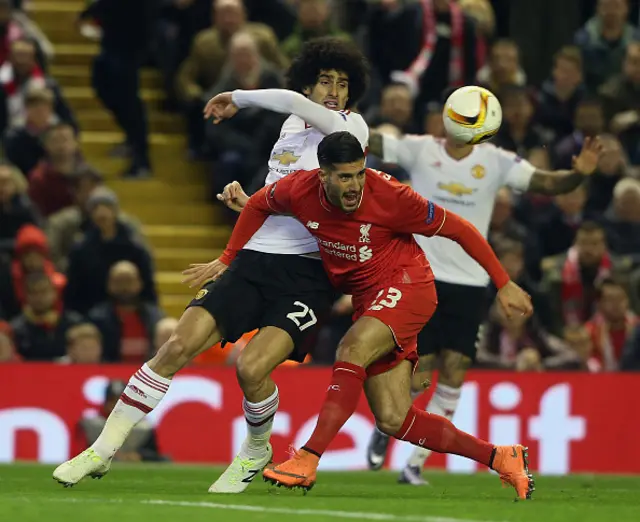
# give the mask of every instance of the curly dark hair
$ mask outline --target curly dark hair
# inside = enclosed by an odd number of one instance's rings
[[[366,58],[355,44],[347,40],[334,37],[324,37],[311,40],[305,43],[300,54],[293,61],[286,76],[288,88],[303,94],[303,89],[314,86],[317,82],[321,70],[333,70],[344,72],[349,77],[349,97],[345,108],[351,108],[364,96],[369,84],[369,65]]]

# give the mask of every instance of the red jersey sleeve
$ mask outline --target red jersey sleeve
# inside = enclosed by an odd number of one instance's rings
[[[270,214],[285,214],[290,212],[292,176],[288,176],[263,188],[250,197],[234,227],[231,237],[224,252],[219,260],[228,266],[232,262],[236,255],[262,226]]]
[[[437,235],[450,239],[458,243],[465,251],[469,255],[485,269],[499,290],[511,280],[486,240],[471,223],[459,216],[422,197],[408,186],[395,186],[396,198],[393,206],[396,210],[395,231],[405,233],[418,234],[429,237]]]

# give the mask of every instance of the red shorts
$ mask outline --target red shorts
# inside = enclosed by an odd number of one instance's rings
[[[437,305],[437,296],[434,281],[422,283],[400,284],[376,290],[354,298],[353,303],[355,311],[353,317],[354,322],[361,317],[366,316],[374,317],[388,326],[392,333],[396,342],[396,347],[393,351],[372,364],[367,369],[367,376],[374,376],[388,371],[406,359],[414,364],[418,361],[417,344],[417,336],[434,313]]]

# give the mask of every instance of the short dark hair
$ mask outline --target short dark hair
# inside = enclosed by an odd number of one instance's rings
[[[341,131],[332,133],[324,137],[318,146],[317,155],[319,164],[321,168],[332,169],[335,164],[355,162],[364,158],[364,152],[360,143],[356,137],[347,131]]]
[[[305,88],[311,87],[316,84],[321,71],[326,70],[334,70],[343,72],[349,77],[349,96],[347,101],[346,108],[351,108],[362,98],[368,88],[369,80],[369,65],[367,59],[354,43],[343,38],[331,37],[323,37],[310,40],[304,44],[300,53],[293,61],[286,75],[288,88],[302,94]]]
[[[45,141],[55,132],[62,129],[70,129],[75,135],[75,131],[74,126],[67,122],[61,121],[54,124],[47,128],[42,137],[42,140]]]
[[[601,99],[597,95],[589,94],[579,101],[576,108],[583,107],[596,107],[603,111],[603,103]]]
[[[497,47],[511,47],[515,49],[520,56],[520,49],[516,41],[512,39],[506,38],[500,38],[495,41],[491,46],[491,52]]]
[[[127,385],[123,381],[119,380],[111,380],[107,385],[105,389],[105,401],[112,398],[119,397],[124,391]]]
[[[554,63],[556,63],[562,59],[571,63],[577,68],[581,71],[583,70],[583,63],[582,54],[579,47],[571,45],[568,45],[563,47],[555,53],[554,58]]]
[[[616,287],[621,289],[628,295],[626,286],[623,282],[618,279],[610,276],[602,278],[597,284],[596,287],[596,299],[599,300],[603,297],[604,289],[607,287]]]
[[[525,86],[514,84],[508,84],[501,87],[498,94],[498,98],[500,99],[500,102],[504,104],[510,101],[515,100],[526,99],[529,103],[533,104],[533,99],[531,91]]]
[[[600,232],[604,234],[604,227],[595,221],[584,221],[578,228],[577,232],[591,233],[594,232]]]

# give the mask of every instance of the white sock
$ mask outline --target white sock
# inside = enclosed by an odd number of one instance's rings
[[[270,438],[275,414],[279,405],[279,396],[277,387],[272,395],[260,402],[254,403],[248,401],[244,398],[243,405],[248,433],[246,438],[242,445],[240,453],[245,456],[258,458],[265,454],[265,449]]]
[[[431,399],[426,408],[427,412],[439,415],[451,420],[454,414],[461,395],[461,388],[456,388],[438,383]],[[432,452],[431,450],[420,447],[415,447],[407,462],[407,466],[423,468],[425,462]]]
[[[106,422],[101,434],[91,447],[104,460],[110,459],[121,448],[132,429],[149,413],[156,407],[168,391],[171,380],[156,374],[145,363],[130,379],[125,389]]]

